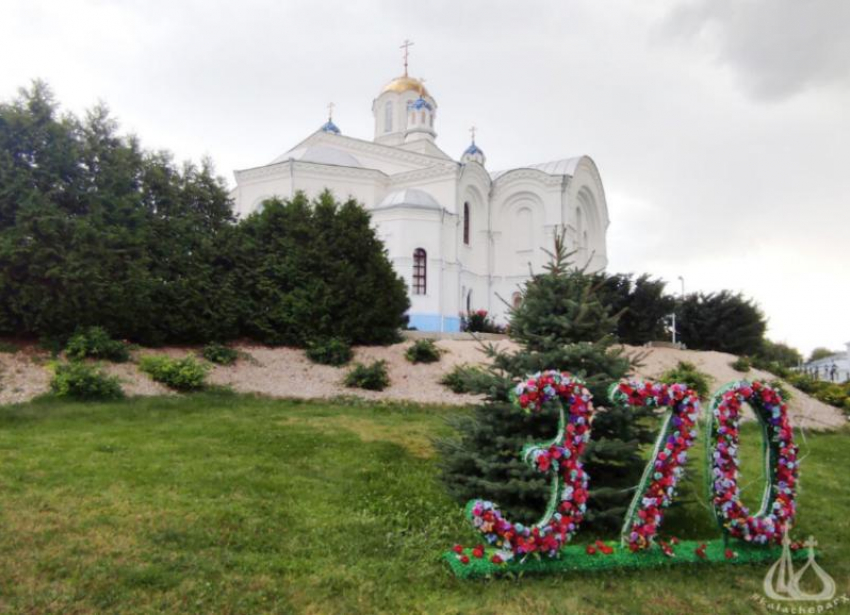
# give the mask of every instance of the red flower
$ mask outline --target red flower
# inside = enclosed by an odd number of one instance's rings
[[[695,554],[704,560],[707,556],[705,551],[707,547],[704,543],[695,549]]]
[[[595,547],[589,544],[586,548],[586,553],[590,555],[594,555],[598,552],[597,551]]]
[[[479,546],[472,550],[472,552],[473,556],[480,559],[484,556],[484,551],[483,547]]]
[[[498,565],[498,564],[502,564],[504,560],[502,559],[500,555],[496,554],[494,554],[491,558],[491,562]]]
[[[466,555],[462,555],[460,558],[461,563],[464,564],[468,564],[470,561],[469,557]]]
[[[725,551],[725,557],[730,560],[735,558],[736,556],[737,558],[737,553],[728,548]]]
[[[459,544],[455,544],[457,545],[454,545],[453,550],[455,553],[460,554],[463,552],[463,546]]]

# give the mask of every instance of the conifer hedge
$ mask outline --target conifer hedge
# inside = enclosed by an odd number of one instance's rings
[[[368,213],[354,201],[339,203],[327,192],[311,202],[302,193],[287,201],[269,200],[261,212],[237,222],[225,182],[215,175],[211,162],[177,165],[168,153],[143,150],[135,137],[119,135],[117,124],[102,105],[90,110],[83,119],[61,113],[47,85],[37,81],[14,100],[0,105],[0,335],[30,336],[65,341],[80,327],[102,326],[112,336],[144,344],[197,343],[247,337],[263,343],[304,345],[308,339],[340,336],[358,344],[391,342],[403,324],[408,302],[404,282],[393,271],[382,245],[370,227]]]

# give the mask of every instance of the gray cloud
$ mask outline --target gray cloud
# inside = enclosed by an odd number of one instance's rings
[[[850,3],[840,0],[694,0],[675,7],[664,21],[664,34],[680,41],[698,45],[736,73],[740,86],[756,98],[768,100],[783,99],[812,88],[835,85],[848,87],[850,80]]]

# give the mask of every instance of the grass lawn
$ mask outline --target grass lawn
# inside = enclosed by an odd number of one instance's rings
[[[767,611],[750,598],[759,593],[767,566],[691,566],[493,580],[458,581],[439,557],[456,542],[477,543],[458,505],[446,498],[438,479],[430,439],[447,431],[443,416],[458,409],[360,403],[310,403],[208,393],[185,397],[139,398],[108,404],[81,404],[44,400],[0,410],[0,612],[5,613],[490,613],[745,613]],[[813,533],[820,542],[819,564],[836,580],[839,594],[850,593],[850,489],[850,430],[800,438],[803,455],[797,539]],[[666,532],[687,540],[719,537],[702,492],[702,440],[689,461],[689,478],[665,525]],[[748,480],[757,478],[758,430],[747,428],[742,452]],[[760,485],[755,479],[745,494],[751,503],[760,499]]]

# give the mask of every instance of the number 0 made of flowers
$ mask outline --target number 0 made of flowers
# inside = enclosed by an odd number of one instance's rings
[[[796,487],[798,480],[798,449],[793,440],[793,430],[788,417],[787,407],[779,393],[768,385],[758,382],[740,381],[727,385],[714,396],[708,423],[708,460],[709,493],[718,523],[726,534],[745,541],[760,544],[781,541],[786,528],[790,529],[796,513]],[[738,483],[738,457],[740,412],[744,404],[750,405],[762,427],[766,483],[760,510],[753,516],[741,501]]]
[[[526,412],[539,413],[545,408],[555,406],[559,411],[558,435],[550,441],[525,445],[522,452],[523,459],[538,471],[551,476],[548,504],[542,518],[530,527],[508,521],[491,501],[473,500],[467,504],[466,512],[473,524],[484,536],[488,543],[500,548],[500,557],[503,561],[532,553],[555,557],[563,545],[569,542],[584,518],[588,493],[588,476],[583,468],[581,457],[589,440],[592,414],[592,398],[583,381],[568,374],[550,370],[533,376],[518,385],[514,392],[515,401]]]

